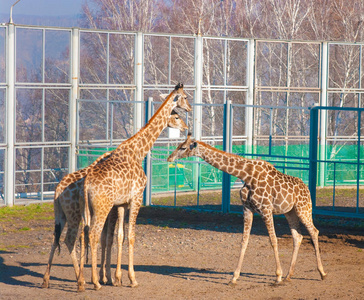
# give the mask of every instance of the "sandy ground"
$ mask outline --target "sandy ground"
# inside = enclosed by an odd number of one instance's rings
[[[142,208],[138,218],[135,253],[135,268],[139,287],[131,289],[127,275],[127,247],[125,242],[123,252],[123,283],[121,287],[105,286],[99,291],[94,291],[90,279],[90,265],[85,269],[86,289],[85,293],[78,293],[71,259],[63,242],[60,255],[56,255],[51,274],[50,286],[47,290],[40,287],[45,269],[52,240],[53,220],[31,221],[25,223],[31,229],[27,231],[13,230],[25,225],[24,221],[20,221],[15,224],[0,224],[0,244],[2,249],[0,253],[0,299],[113,299],[117,298],[128,299],[364,299],[364,239],[362,230],[328,227],[321,223],[317,226],[320,231],[320,247],[325,270],[328,274],[327,279],[322,282],[316,267],[314,250],[306,231],[299,254],[295,274],[290,282],[274,287],[275,267],[273,253],[264,225],[258,215],[254,220],[252,232],[240,277],[235,288],[227,285],[235,268],[239,254],[243,219],[242,215],[225,215],[214,213],[199,213],[190,211],[150,208]],[[279,244],[280,257],[284,273],[288,271],[292,248],[292,241],[286,220],[282,218],[276,218],[275,223]],[[113,271],[115,267],[116,247],[113,247]]]

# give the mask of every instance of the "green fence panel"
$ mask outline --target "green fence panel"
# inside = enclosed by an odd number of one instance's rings
[[[187,191],[197,190],[197,182],[201,190],[216,189],[220,189],[222,182],[222,172],[198,158],[189,158],[181,160],[176,163],[170,163],[166,161],[167,157],[175,148],[171,147],[167,153],[166,147],[154,147],[152,151],[152,192]],[[266,160],[273,164],[279,171],[300,178],[307,184],[309,180],[308,162],[309,150],[309,144],[297,144],[299,145],[277,146],[272,146],[270,150],[268,146],[254,146],[252,152],[246,155],[247,158],[260,159]],[[325,170],[326,176],[325,185],[333,185],[334,176],[336,184],[348,185],[355,184],[357,176],[357,167],[355,163],[357,162],[357,145],[345,145],[339,146],[326,145],[326,154],[327,158],[332,158],[335,162],[325,163]],[[83,168],[89,165],[105,152],[114,150],[116,148],[102,148],[101,147],[84,150],[80,150],[78,156],[78,165],[79,169]],[[233,145],[232,152],[241,155],[245,155],[245,145]],[[239,178],[232,177],[231,182],[231,187],[240,182]],[[364,178],[364,167],[360,166],[360,178]],[[360,150],[362,161],[364,161],[364,147],[362,146]],[[197,172],[196,163],[200,163],[200,171],[198,175],[194,174]],[[223,146],[214,146],[220,150]],[[346,164],[351,162],[354,164]]]

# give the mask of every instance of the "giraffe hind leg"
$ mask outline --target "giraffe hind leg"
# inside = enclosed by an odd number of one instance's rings
[[[121,259],[122,257],[122,248],[125,235],[125,214],[127,210],[127,206],[122,206],[118,207],[118,221],[117,238],[118,246],[117,261],[115,273],[115,279],[114,286],[120,286],[122,283]]]
[[[114,206],[111,210],[104,225],[104,229],[101,235],[102,243],[104,243],[103,248],[104,246],[103,253],[104,257],[102,257],[104,264],[103,279],[100,271],[100,279],[102,283],[109,285],[113,285],[114,283],[111,274],[111,255],[115,226],[118,218],[117,213],[117,207]]]
[[[300,220],[305,226],[311,237],[314,246],[317,263],[317,268],[320,274],[322,280],[324,280],[325,279],[327,275],[324,271],[321,259],[319,247],[319,243],[318,238],[319,232],[316,228],[313,223],[312,216],[313,215],[305,211],[305,214],[298,215],[300,219]]]
[[[54,236],[52,245],[48,262],[46,271],[43,278],[42,288],[48,288],[49,286],[50,272],[54,255],[54,254],[57,248],[60,252],[60,242],[59,244],[60,237],[66,223],[65,217],[64,217],[58,220],[55,225]]]
[[[109,217],[108,217],[104,225],[101,235],[101,259],[99,275],[101,285],[102,284],[107,284],[106,269],[106,264],[105,266],[106,258],[106,250],[107,230],[109,221]]]
[[[107,218],[108,212],[106,215],[102,213],[97,213],[95,212],[91,219],[91,225],[89,229],[89,234],[87,231],[87,226],[85,226],[85,238],[87,234],[89,237],[89,242],[91,250],[91,263],[92,267],[91,272],[91,280],[94,285],[94,289],[97,290],[101,289],[101,284],[100,286],[97,270],[97,247],[101,234],[102,230]],[[112,208],[112,204],[104,209],[109,212]],[[82,270],[80,265],[80,274],[83,273],[83,263]],[[79,282],[80,284],[80,277]]]
[[[291,278],[294,272],[294,270],[300,245],[302,241],[303,237],[300,231],[300,227],[299,218],[293,208],[291,211],[285,214],[287,220],[290,228],[293,240],[293,250],[291,262],[289,271],[285,279],[285,281],[290,281]]]
[[[78,218],[74,219],[73,218],[71,222],[68,222],[68,226],[66,235],[65,239],[65,243],[67,247],[71,257],[75,273],[77,279],[79,275],[79,264],[76,253],[76,246],[75,248],[78,233],[79,229],[79,224],[81,219],[80,215]]]

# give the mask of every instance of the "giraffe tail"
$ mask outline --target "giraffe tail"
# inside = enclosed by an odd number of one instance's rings
[[[60,253],[60,242],[59,244],[61,233],[61,225],[59,224],[55,224],[54,237],[55,244],[58,249],[58,256]]]
[[[54,204],[55,221],[54,236],[54,244],[55,248],[58,248],[58,256],[60,253],[60,238],[62,231],[62,220],[64,219],[63,216],[64,214],[58,198],[57,192],[55,193]]]
[[[85,245],[86,253],[86,263],[88,263],[89,247],[88,248],[89,242],[89,226],[86,225],[84,228]]]
[[[84,239],[86,251],[86,263],[88,263],[88,253],[89,237],[89,233],[91,218],[89,203],[88,198],[88,183],[87,178],[86,176],[84,183],[83,191],[84,203],[83,215],[84,229],[83,227],[84,233]]]

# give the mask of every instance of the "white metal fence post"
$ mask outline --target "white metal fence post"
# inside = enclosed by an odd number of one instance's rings
[[[71,71],[71,82],[72,86],[71,88],[70,111],[70,144],[69,167],[69,174],[75,171],[77,166],[76,159],[76,145],[77,141],[76,134],[76,127],[77,117],[76,115],[78,111],[77,108],[77,100],[79,93],[79,61],[80,53],[79,48],[80,50],[79,43],[79,29],[73,27],[72,32],[72,42]]]
[[[201,140],[202,132],[202,106],[200,105],[202,102],[202,92],[203,70],[203,39],[200,33],[195,40],[195,65],[194,70],[195,90],[194,101],[193,112],[193,135],[196,140]],[[193,164],[193,185],[198,192],[199,190],[199,168],[198,164]]]
[[[201,136],[202,108],[200,104],[202,103],[202,91],[203,69],[203,39],[201,35],[196,36],[195,44],[195,88],[196,86],[194,103],[198,104],[193,107],[194,128],[194,132],[193,132],[195,139],[200,140]]]
[[[7,145],[5,163],[5,204],[8,206],[13,206],[15,197],[14,198],[15,188],[15,26],[9,23],[8,28],[7,53],[7,63],[6,67],[8,87],[7,97],[6,114],[6,141]]]
[[[140,130],[143,126],[142,121],[142,112],[143,90],[143,32],[138,32],[136,37],[135,58],[135,77],[136,91],[135,100],[138,102],[134,104],[134,134]]]
[[[250,39],[248,43],[248,55],[247,59],[248,67],[247,77],[246,79],[248,88],[247,95],[246,104],[249,105],[246,109],[245,114],[245,127],[247,139],[245,153],[253,153],[253,116],[254,108],[250,105],[254,105],[254,76],[255,76],[254,72],[255,64],[254,66],[255,56],[255,40]]]
[[[322,49],[321,60],[322,58],[321,67],[321,93],[320,106],[327,106],[327,100],[328,96],[327,92],[328,82],[328,42],[322,42]],[[320,147],[319,152],[319,160],[326,160],[326,134],[327,114],[327,110],[323,109],[320,113],[320,133],[319,137],[320,143],[319,142]],[[326,174],[325,167],[325,163],[322,162],[318,164],[319,174],[319,180],[318,185],[322,188],[325,184],[325,178]]]

